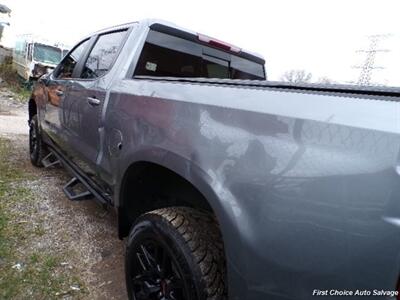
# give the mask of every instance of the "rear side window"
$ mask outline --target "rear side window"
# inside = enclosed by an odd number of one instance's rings
[[[145,43],[137,69],[137,74],[141,75],[169,77],[202,77],[201,62],[201,57],[187,53],[181,52],[156,45],[148,43]]]
[[[235,55],[192,41],[151,30],[147,38],[145,43],[135,71],[135,75],[166,77],[192,77],[215,78],[246,79],[256,79],[261,80],[265,79],[264,70],[263,65]]]
[[[88,79],[100,77],[109,71],[116,57],[119,49],[124,39],[127,29],[122,31],[117,31],[100,35],[97,40],[88,57],[82,72],[81,78],[88,78]]]

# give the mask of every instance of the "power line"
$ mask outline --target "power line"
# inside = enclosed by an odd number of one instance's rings
[[[363,86],[370,85],[371,79],[372,74],[373,70],[379,69],[383,69],[385,67],[375,66],[375,59],[378,52],[389,52],[389,49],[378,49],[379,42],[391,36],[391,34],[379,34],[373,35],[368,36],[370,42],[368,51],[363,49],[355,51],[358,53],[365,53],[366,57],[363,65],[359,66],[355,66],[352,68],[361,69],[361,72],[357,84]]]

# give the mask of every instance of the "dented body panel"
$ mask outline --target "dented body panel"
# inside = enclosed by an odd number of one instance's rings
[[[228,260],[231,299],[311,299],[313,289],[375,289],[394,290],[398,279],[400,239],[399,234],[400,198],[399,175],[396,171],[400,146],[398,111],[400,103],[382,100],[353,98],[344,96],[316,95],[298,92],[282,92],[213,85],[172,83],[147,80],[127,80],[116,84],[111,90],[104,135],[108,136],[118,129],[124,141],[124,149],[117,159],[105,156],[99,166],[111,174],[138,159],[148,159],[167,166],[193,183],[206,195],[221,224]],[[143,157],[134,157],[138,151],[144,151]]]

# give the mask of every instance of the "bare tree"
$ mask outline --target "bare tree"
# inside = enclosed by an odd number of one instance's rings
[[[318,80],[318,83],[325,84],[335,84],[336,82],[330,78],[325,76],[322,76],[324,77],[320,77]]]
[[[287,71],[282,75],[281,80],[286,82],[299,83],[307,83],[311,81],[312,75],[311,73],[307,72],[304,70],[289,70],[291,71]]]

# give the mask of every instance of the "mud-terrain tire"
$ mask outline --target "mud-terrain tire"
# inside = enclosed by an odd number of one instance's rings
[[[31,120],[29,126],[29,147],[30,159],[32,164],[37,167],[43,167],[42,162],[42,160],[45,156],[47,152],[46,151],[46,145],[43,143],[39,128],[38,119],[37,120],[37,115],[34,115]]]
[[[171,207],[152,211],[141,215],[132,227],[128,238],[125,263],[126,281],[129,299],[142,300],[146,299],[197,300],[218,300],[227,299],[226,280],[226,266],[221,235],[215,218],[209,213],[185,207]]]

